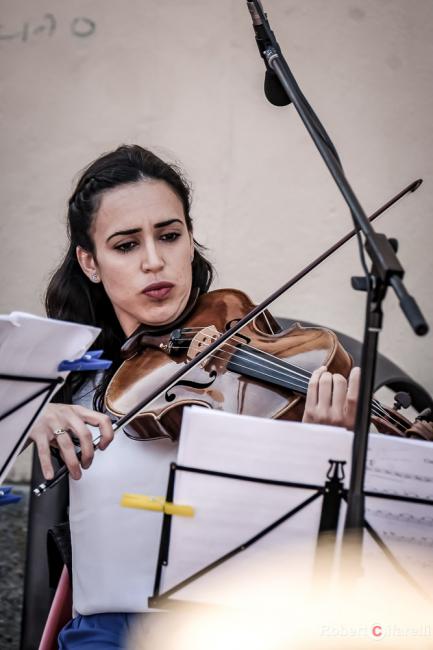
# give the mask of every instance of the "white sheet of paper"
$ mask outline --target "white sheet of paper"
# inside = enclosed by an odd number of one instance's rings
[[[433,506],[376,498],[366,498],[366,519],[379,535],[398,560],[400,564],[433,600]],[[388,436],[372,435],[370,440],[365,490],[433,501],[433,444],[429,442],[396,438]],[[377,559],[382,552],[370,536],[366,533],[364,549],[366,572],[373,564],[370,560]],[[389,569],[390,565],[385,559],[384,563]]]
[[[0,373],[9,375],[54,378],[58,376],[66,377],[68,372],[57,372],[58,365],[63,360],[74,360],[80,358],[92,344],[98,335],[100,330],[94,327],[40,317],[20,312],[13,312],[10,315],[0,315]],[[47,394],[43,394],[0,421],[0,483],[25,443],[26,438],[23,433],[37,409],[44,401]],[[44,387],[44,383],[38,383],[19,381],[0,380],[0,414],[3,414]]]
[[[240,416],[193,407],[184,411],[177,464],[251,477],[323,485],[330,459],[347,461],[345,486],[350,474],[352,434],[344,429]],[[196,511],[194,518],[172,517],[169,561],[162,573],[160,594],[171,588],[243,543],[313,494],[313,490],[297,489],[262,484],[181,471],[176,471],[174,503],[193,505]],[[251,599],[268,600],[294,583],[300,592],[309,588],[314,567],[316,545],[322,502],[320,498],[296,514],[253,545],[177,592],[172,599],[231,605]],[[409,493],[433,500],[433,444],[372,434],[369,443],[367,490],[402,494]],[[420,545],[433,545],[432,527],[433,507],[369,498],[367,502],[367,517],[371,524],[415,576],[421,579],[419,567],[424,569],[423,587],[429,585],[426,554],[418,553]],[[401,534],[413,541],[411,549],[417,548],[418,569],[406,551],[398,555],[398,539]],[[369,541],[365,545],[365,556],[377,553],[377,546]]]

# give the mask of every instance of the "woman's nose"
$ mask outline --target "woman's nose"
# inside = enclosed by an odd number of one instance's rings
[[[164,262],[156,246],[153,243],[146,246],[144,250],[144,255],[142,261],[142,267],[145,272],[153,272],[160,271],[164,266]]]

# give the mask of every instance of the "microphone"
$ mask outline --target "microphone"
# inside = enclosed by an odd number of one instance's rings
[[[264,61],[266,67],[266,71],[264,85],[264,91],[266,97],[270,103],[276,106],[284,106],[289,105],[291,101],[282,86],[275,72],[271,69],[263,52],[269,47],[275,47],[273,42],[264,25],[261,17],[254,2],[250,0],[247,0],[247,5],[252,19],[253,27],[255,34],[255,39],[261,56]],[[257,1],[261,8],[260,0]],[[272,30],[270,33],[273,36]]]
[[[269,102],[275,106],[288,106],[291,102],[287,94],[284,90],[275,72],[274,72],[268,68],[265,73],[264,90],[265,95]]]

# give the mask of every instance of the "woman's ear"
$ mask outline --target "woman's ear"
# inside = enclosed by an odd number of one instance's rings
[[[76,246],[76,254],[78,262],[85,275],[93,282],[97,283],[101,281],[94,258],[93,254],[86,250],[80,246]]]

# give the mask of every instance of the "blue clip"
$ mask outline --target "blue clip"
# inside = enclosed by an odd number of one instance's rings
[[[12,486],[0,486],[0,506],[9,504],[10,503],[15,503],[21,500],[21,496],[19,495],[12,494]]]
[[[107,369],[112,365],[112,361],[99,358],[103,355],[103,350],[93,350],[88,352],[82,357],[74,361],[63,360],[58,367],[58,371],[82,371],[103,370]]]

